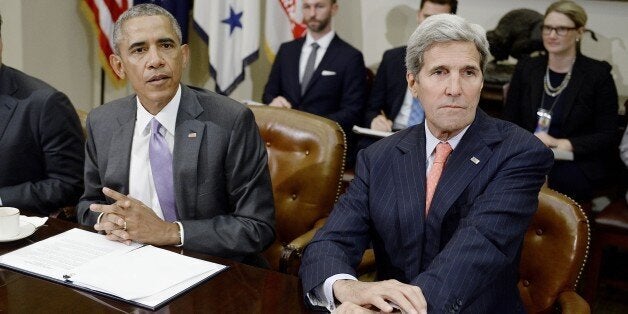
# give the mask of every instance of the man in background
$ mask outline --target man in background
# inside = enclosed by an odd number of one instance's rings
[[[188,87],[180,83],[182,73],[189,61],[189,47],[181,44],[181,30],[173,16],[163,8],[152,4],[142,4],[131,8],[121,15],[114,27],[113,38],[115,54],[110,56],[110,62],[117,75],[128,80],[137,94],[114,101],[92,110],[87,120],[88,138],[86,146],[85,191],[78,206],[78,216],[81,224],[94,225],[96,230],[105,232],[109,239],[127,243],[131,241],[159,245],[178,245],[184,248],[259,266],[267,266],[260,253],[274,241],[274,207],[266,151],[251,111],[240,103],[208,91]]]
[[[359,124],[363,116],[366,99],[366,71],[362,53],[341,39],[332,28],[332,19],[339,9],[335,0],[304,0],[302,4],[303,17],[308,29],[306,36],[281,45],[275,59],[261,101],[272,106],[296,109],[328,118],[339,123],[347,135],[351,136],[351,129],[355,124]],[[349,142],[350,149],[354,148]]]
[[[68,97],[44,82],[15,69],[2,64],[2,38],[0,34],[0,206],[8,206],[30,211],[39,215],[47,215],[63,207],[75,205],[83,190],[83,170],[84,154],[83,147],[84,139],[78,116]],[[0,15],[0,32],[3,19]]]
[[[374,81],[368,101],[364,125],[374,130],[385,131],[399,130],[423,122],[424,112],[417,98],[412,97],[405,78],[406,73],[405,62],[406,45],[385,51]],[[417,23],[420,24],[429,16],[446,13],[456,14],[457,8],[457,0],[422,0],[417,15]],[[375,141],[371,140],[361,146],[366,147]]]
[[[520,254],[525,232],[538,206],[538,193],[553,162],[553,154],[535,136],[511,123],[492,118],[477,108],[483,84],[483,75],[489,52],[484,28],[454,15],[440,14],[426,19],[410,37],[406,53],[407,85],[413,97],[419,98],[425,111],[425,122],[402,130],[373,144],[358,154],[355,179],[333,209],[326,223],[305,250],[300,271],[303,289],[309,302],[333,310],[339,302],[338,313],[364,311],[372,306],[389,313],[395,305],[405,313],[525,313],[517,286]],[[378,282],[362,282],[357,280],[356,269],[366,249],[370,246],[374,249]]]

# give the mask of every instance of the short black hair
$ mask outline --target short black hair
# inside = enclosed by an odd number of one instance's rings
[[[420,8],[423,8],[425,2],[430,2],[442,5],[449,5],[451,9],[451,13],[456,15],[457,9],[458,0],[421,0]]]

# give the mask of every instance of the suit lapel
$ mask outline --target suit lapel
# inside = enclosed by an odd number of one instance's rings
[[[5,95],[0,95],[0,139],[2,139],[4,133],[13,114],[17,106],[17,101],[15,98]]]
[[[485,166],[493,154],[490,146],[502,140],[499,132],[490,124],[486,123],[488,118],[483,112],[478,110],[475,120],[464,135],[462,139],[450,156],[445,166],[445,168],[436,188],[427,219],[426,231],[427,237],[436,240],[426,243],[426,259],[431,260],[439,250],[440,245],[440,228],[447,213],[455,202],[470,183]]]
[[[392,160],[396,195],[398,210],[398,220],[400,238],[402,242],[401,250],[407,252],[405,269],[407,278],[414,278],[418,273],[423,249],[424,227],[425,219],[424,215],[425,207],[425,135],[423,123],[411,129],[399,142]]]
[[[112,137],[108,154],[108,163],[105,175],[104,183],[110,185],[109,187],[125,194],[129,193],[129,178],[131,151],[137,111],[136,108],[136,97],[133,96],[128,99],[128,105],[118,112],[118,119],[119,127]]]
[[[530,99],[538,99],[539,103],[543,98],[544,90],[543,85],[544,77],[547,64],[547,59],[545,59],[545,62],[540,63],[537,67],[533,68],[530,72],[531,77],[530,80],[532,82]],[[533,112],[536,120],[536,113],[538,109],[542,106],[549,109],[550,104],[546,103],[545,104],[532,102],[530,104],[533,108],[529,108],[529,112]]]
[[[182,95],[177,117],[173,155],[173,169],[176,203],[179,216],[183,219],[194,219],[195,211],[187,210],[183,210],[186,208],[196,208],[197,183],[197,170],[200,148],[204,139],[205,131],[205,123],[195,119],[203,113],[203,109],[193,91],[182,84]]]
[[[578,95],[578,92],[582,87],[586,73],[582,72],[579,64],[583,58],[579,55],[576,60],[573,66],[572,76],[569,83],[565,90],[561,93],[559,97],[564,97],[561,101],[563,107],[562,111],[562,115],[563,127],[566,128],[574,124],[570,123],[566,123],[575,103],[575,99]],[[564,132],[570,132],[570,130],[565,129]]]

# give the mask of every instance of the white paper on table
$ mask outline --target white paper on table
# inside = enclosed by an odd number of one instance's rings
[[[71,285],[105,293],[151,307],[156,306],[226,268],[226,266],[182,255],[151,246],[134,243],[128,246],[122,243],[109,240],[103,235],[76,228],[0,256],[0,264],[30,273],[60,281],[64,281]]]
[[[394,132],[390,132],[374,130],[369,128],[365,128],[353,125],[353,129],[352,129],[354,133],[368,135],[378,137],[386,137],[391,135],[395,133]]]

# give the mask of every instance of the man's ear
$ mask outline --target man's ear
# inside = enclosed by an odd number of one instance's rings
[[[112,54],[109,57],[109,61],[111,66],[116,74],[117,74],[119,78],[124,79],[125,79],[125,74],[124,67],[122,63],[121,59],[118,55]]]
[[[414,89],[416,88],[414,86],[416,82],[415,77],[411,72],[407,72],[406,75],[407,85],[408,83],[408,89],[410,89],[412,96],[415,97],[417,96]]]
[[[189,61],[189,57],[190,51],[189,53],[189,48],[188,44],[183,44],[182,46],[181,44],[182,62],[183,63],[182,65],[184,69],[187,68]]]

